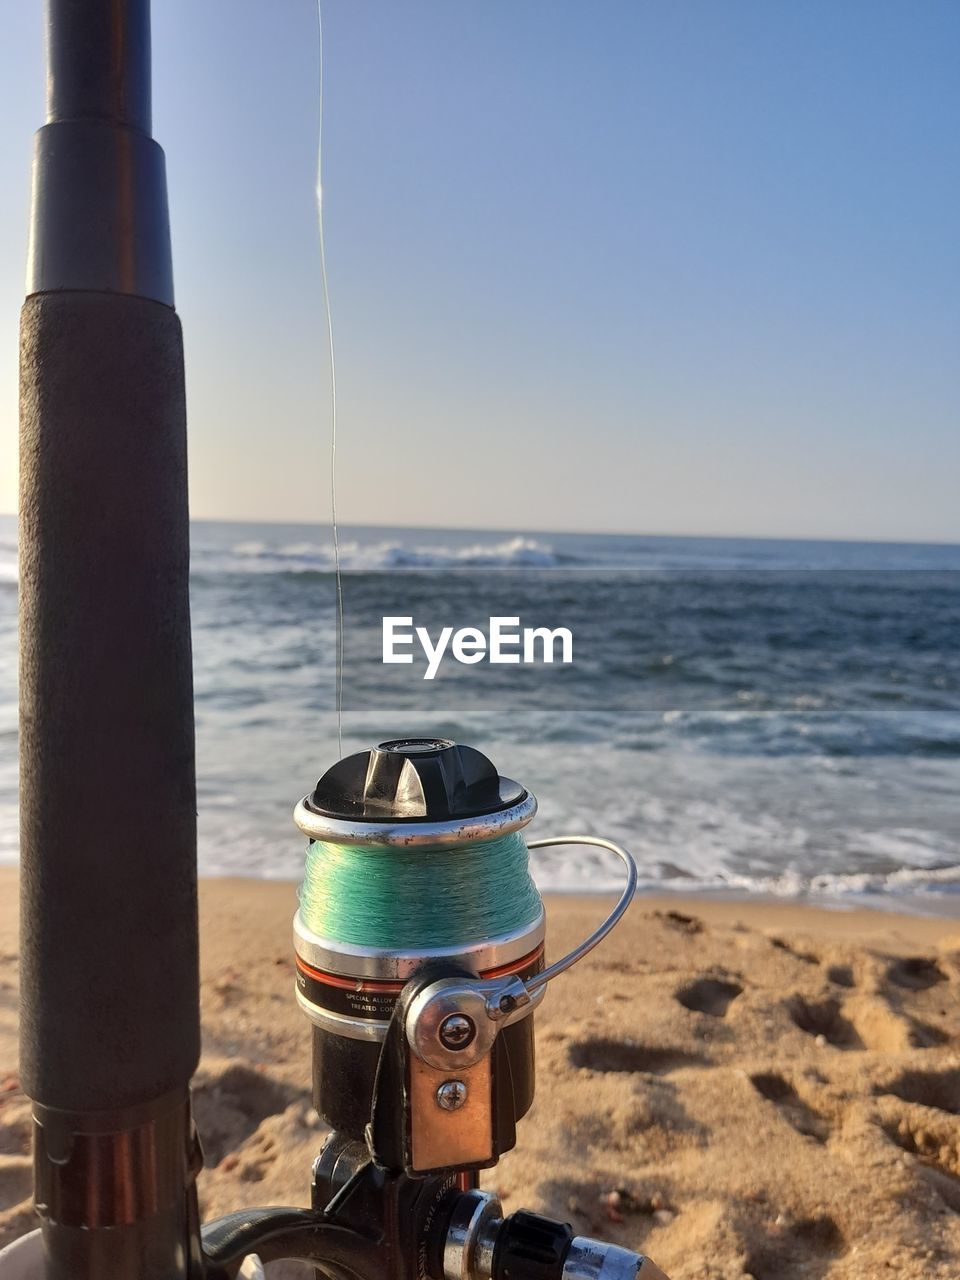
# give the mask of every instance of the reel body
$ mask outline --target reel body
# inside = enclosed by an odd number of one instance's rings
[[[311,841],[312,873],[306,879],[294,925],[298,1001],[313,1024],[314,1104],[324,1120],[341,1135],[363,1142],[372,1125],[388,1165],[419,1174],[451,1168],[473,1170],[491,1166],[515,1144],[515,1123],[530,1109],[534,1091],[533,1002],[527,1003],[493,1041],[477,1017],[451,1006],[438,1028],[433,1062],[426,1060],[406,1033],[411,980],[427,974],[434,981],[528,981],[543,970],[545,921],[543,907],[530,878],[520,831],[536,813],[535,797],[496,771],[481,753],[441,740],[392,741],[338,763],[296,809],[296,822]],[[348,938],[318,935],[317,920],[329,936],[323,908],[327,866],[342,877],[344,850],[361,852],[355,868],[358,908],[353,917],[336,916],[334,922]],[[433,897],[440,901],[429,922],[404,895],[403,876],[419,874],[418,861],[430,867]],[[364,911],[364,872],[397,877],[395,910]],[[507,932],[483,933],[498,918],[497,903],[477,904],[486,893],[512,893]],[[406,1133],[384,1117],[395,1114],[398,1095],[408,1099]],[[470,856],[467,881],[458,863]],[[406,1000],[402,1019],[395,1018],[401,1000]]]
[[[521,831],[536,813],[536,799],[471,748],[432,739],[388,742],[335,764],[296,809],[296,823],[310,839],[305,880],[294,925],[298,1002],[313,1024],[314,1105],[333,1130],[313,1166],[312,1209],[274,1208],[237,1213],[203,1228],[203,1280],[234,1280],[246,1256],[309,1260],[322,1280],[667,1280],[647,1257],[574,1234],[569,1226],[523,1211],[504,1217],[496,1196],[477,1190],[477,1171],[492,1166],[516,1143],[516,1125],[534,1101],[534,1012],[549,982],[591,950],[621,918],[636,889],[636,867],[626,850],[597,837],[549,837],[528,846],[581,843],[615,851],[628,870],[624,892],[603,925],[566,957],[544,968],[544,907],[530,877]]]

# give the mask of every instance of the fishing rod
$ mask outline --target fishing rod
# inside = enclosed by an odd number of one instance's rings
[[[45,0],[47,120],[36,136],[26,299],[21,316],[20,574],[21,948],[20,1080],[34,1104],[35,1198],[42,1225],[46,1280],[179,1280],[186,1275],[197,1230],[194,1181],[198,1157],[187,1091],[199,1057],[195,768],[188,579],[189,550],[183,345],[174,303],[163,151],[151,137],[149,0]]]
[[[569,1226],[523,1211],[505,1217],[495,1195],[477,1189],[478,1175],[511,1149],[534,1096],[533,1014],[550,983],[597,944],[623,914],[635,890],[636,869],[627,851],[595,837],[553,837],[530,845],[579,842],[613,849],[628,869],[624,893],[603,926],[566,958],[544,968],[545,910],[531,878],[522,832],[537,810],[532,793],[501,775],[479,751],[438,738],[392,741],[335,763],[295,811],[309,848],[295,929],[298,1001],[313,1025],[314,1103],[332,1131],[313,1165],[310,1206],[242,1211],[200,1228],[196,1182],[203,1155],[191,1114],[189,1085],[199,1060],[196,804],[188,585],[188,528],[182,335],[174,305],[163,152],[151,136],[149,0],[46,0],[47,122],[37,135],[27,293],[21,327],[21,1081],[34,1106],[35,1201],[42,1228],[25,1242],[42,1280],[225,1280],[279,1258],[307,1260],[328,1280],[664,1280],[649,1258],[574,1234]]]

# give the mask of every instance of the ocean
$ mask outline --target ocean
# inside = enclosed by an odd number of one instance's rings
[[[770,895],[838,905],[870,905],[960,915],[960,547],[913,545],[365,528],[341,530],[344,611],[343,752],[407,734],[451,737],[477,746],[539,797],[535,834],[578,832],[610,836],[627,844],[640,862],[642,888],[661,892]],[[304,843],[292,823],[293,806],[337,756],[336,589],[330,531],[322,526],[194,523],[192,595],[198,766],[199,857],[202,874],[298,879]],[[433,681],[423,680],[424,662],[382,664],[382,617],[410,617],[434,636],[444,626],[487,628],[490,616],[517,616],[522,626],[570,629],[573,663],[521,665],[442,662]],[[0,861],[16,861],[16,523],[4,516],[0,528]],[[534,854],[535,876],[544,891],[608,891],[620,881],[615,859],[569,847]]]

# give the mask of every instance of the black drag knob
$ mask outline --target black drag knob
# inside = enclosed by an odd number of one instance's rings
[[[321,777],[309,802],[312,809],[331,818],[361,818],[371,821],[448,821],[496,813],[520,802],[528,795],[522,786],[499,775],[493,763],[478,750],[443,739],[411,738],[388,741],[339,761]]]
[[[494,1252],[492,1271],[493,1280],[561,1280],[565,1260],[574,1236],[571,1226],[525,1211],[518,1211],[505,1220],[499,1233]]]

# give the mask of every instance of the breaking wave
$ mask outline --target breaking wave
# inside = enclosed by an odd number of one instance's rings
[[[461,546],[429,545],[408,546],[391,539],[365,545],[356,541],[341,542],[340,562],[342,570],[369,572],[396,570],[447,570],[485,568],[552,568],[563,561],[550,545],[528,537],[516,536],[494,543],[477,543]],[[324,543],[296,542],[274,547],[261,541],[251,540],[234,544],[228,553],[204,554],[202,548],[194,557],[194,571],[201,573],[330,573],[335,567],[333,546]]]

